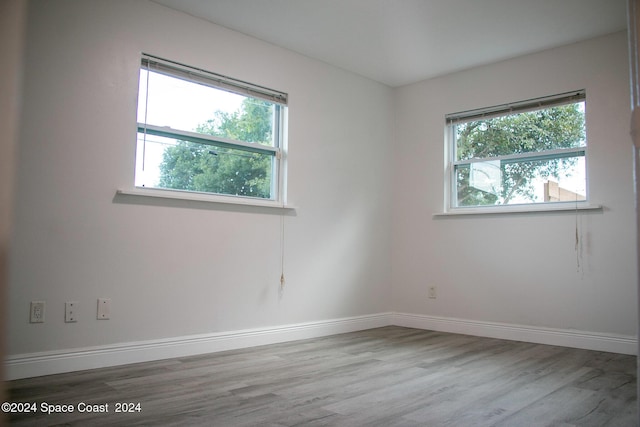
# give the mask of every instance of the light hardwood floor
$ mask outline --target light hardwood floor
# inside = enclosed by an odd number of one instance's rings
[[[74,425],[93,426],[325,426],[636,426],[636,357],[624,355],[395,327],[381,328],[320,338],[184,358],[13,381],[9,383],[10,401],[15,402],[36,402],[39,411],[43,404],[73,404],[75,412],[68,414],[12,414],[11,425],[22,426]],[[109,404],[109,413],[95,414],[78,412],[80,403]],[[115,413],[117,402],[140,403],[140,412]]]

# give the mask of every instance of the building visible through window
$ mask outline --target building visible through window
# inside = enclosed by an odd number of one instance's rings
[[[587,200],[586,158],[587,154],[585,119],[585,91],[571,93],[506,105],[448,115],[446,119],[449,137],[450,167],[450,208],[577,201]]]

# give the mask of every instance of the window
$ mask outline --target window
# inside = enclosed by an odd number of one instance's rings
[[[137,142],[135,176],[135,187],[175,190],[283,202],[283,134],[287,94],[147,55],[143,55],[140,69],[137,120]]]
[[[453,209],[502,205],[537,204],[583,201],[587,199],[586,157],[587,153],[585,121],[585,90],[511,104],[446,115],[450,157],[449,162],[449,207]]]

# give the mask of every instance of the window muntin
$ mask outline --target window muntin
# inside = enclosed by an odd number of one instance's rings
[[[526,204],[538,204],[586,200],[586,163],[585,96],[584,90],[571,93],[514,104],[448,115],[447,120],[450,146],[450,208],[462,208],[503,205]]]
[[[135,181],[135,187],[154,188],[207,193],[282,201],[282,142],[286,94],[153,57],[143,56],[140,72],[137,119],[138,123]]]

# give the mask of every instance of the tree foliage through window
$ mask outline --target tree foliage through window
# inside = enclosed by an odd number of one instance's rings
[[[584,103],[573,103],[555,107],[467,122],[455,125],[454,130],[457,166],[455,173],[458,206],[470,206],[507,204],[515,198],[532,202],[536,200],[534,185],[538,179],[558,178],[578,162],[575,153],[566,156],[544,157],[544,151],[580,147],[585,145]],[[501,160],[494,162],[499,182],[493,190],[475,187],[471,178],[472,170],[477,163],[463,161],[475,159],[487,159],[487,166],[493,157]],[[531,153],[518,159],[500,159],[501,157],[517,155]]]
[[[272,156],[224,147],[179,140],[176,145],[165,149],[160,167],[159,187],[165,188],[264,198],[271,198]],[[251,98],[245,98],[238,111],[231,113],[220,111],[214,112],[214,117],[199,125],[195,132],[236,140],[272,146],[273,137],[272,132],[274,116],[274,104]]]

